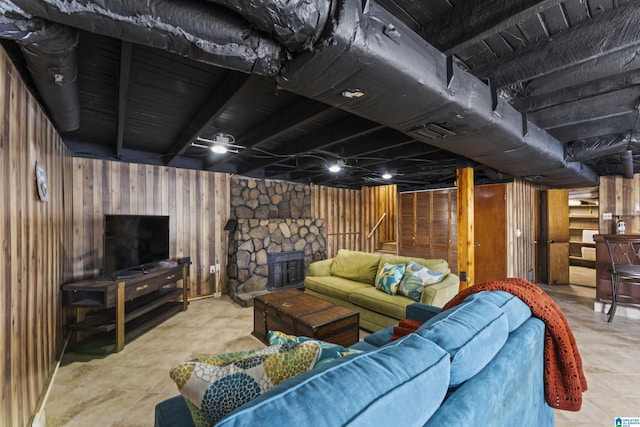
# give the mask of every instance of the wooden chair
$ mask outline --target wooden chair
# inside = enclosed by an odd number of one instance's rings
[[[620,284],[621,279],[626,285],[636,285],[640,286],[640,237],[619,235],[621,236],[609,236],[604,238],[611,260],[611,269],[610,267],[612,290],[612,303],[608,315],[608,323],[612,322],[617,306],[618,298],[631,298],[619,294]]]

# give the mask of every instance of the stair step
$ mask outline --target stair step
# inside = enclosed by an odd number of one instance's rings
[[[375,251],[376,253],[387,254],[397,254],[397,242],[393,241],[391,242],[380,242],[380,248],[379,248]]]

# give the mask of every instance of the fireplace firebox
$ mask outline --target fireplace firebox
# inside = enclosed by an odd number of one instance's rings
[[[305,266],[304,263],[304,251],[292,251],[286,252],[271,253],[267,255],[268,272],[267,289],[272,290],[278,290],[290,288],[303,287]]]

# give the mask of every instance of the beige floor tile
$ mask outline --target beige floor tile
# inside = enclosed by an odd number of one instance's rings
[[[177,387],[169,376],[169,369],[177,363],[204,355],[248,350],[265,346],[251,334],[253,327],[253,309],[240,307],[224,297],[191,301],[187,312],[181,312],[126,345],[122,352],[102,357],[79,355],[68,350],[63,359],[45,408],[47,427],[67,426],[118,427],[153,427],[155,404],[177,394]],[[593,312],[595,289],[583,286],[542,286],[554,299],[566,315],[577,341],[590,389],[583,396],[583,409],[578,412],[556,411],[557,426],[612,426],[616,416],[640,416],[640,365],[637,361],[640,344],[640,321],[617,316],[612,324],[607,323],[607,315]]]

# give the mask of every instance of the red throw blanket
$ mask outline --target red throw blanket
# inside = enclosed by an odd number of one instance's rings
[[[524,279],[511,278],[474,285],[462,291],[444,306],[443,311],[461,303],[469,294],[492,290],[501,290],[509,293],[519,298],[529,306],[533,315],[545,323],[544,366],[545,397],[547,404],[553,408],[571,411],[579,411],[582,403],[582,393],[587,390],[587,382],[583,372],[582,362],[574,336],[562,311],[544,291],[534,284]]]

